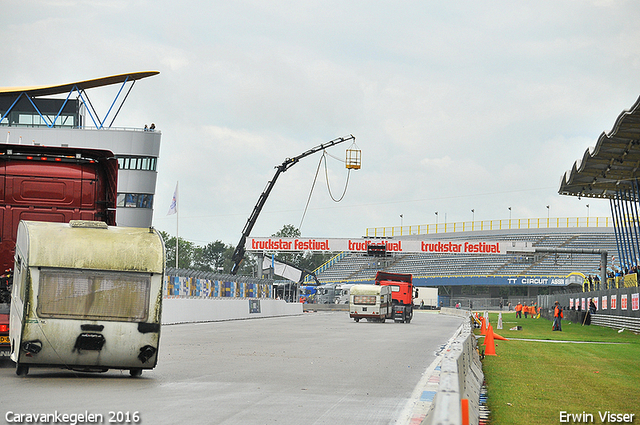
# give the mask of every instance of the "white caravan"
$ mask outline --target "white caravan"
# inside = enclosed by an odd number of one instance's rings
[[[350,287],[350,318],[353,318],[357,323],[362,317],[370,321],[379,321],[383,322],[388,318],[393,318],[391,286],[384,286],[368,284],[357,284]]]
[[[16,374],[26,376],[30,367],[60,367],[81,371],[103,372],[109,369],[129,369],[131,376],[139,376],[143,369],[153,369],[157,363],[161,320],[163,279],[165,267],[164,245],[160,234],[152,228],[111,227],[102,222],[88,221],[73,221],[66,223],[20,221],[17,232],[14,275],[10,319],[11,358],[16,364]]]

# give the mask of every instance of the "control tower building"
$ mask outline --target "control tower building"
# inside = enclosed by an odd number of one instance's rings
[[[0,88],[0,143],[23,144],[105,149],[114,153],[119,162],[117,190],[116,222],[118,226],[135,227],[151,227],[157,176],[157,165],[160,147],[161,133],[153,124],[148,128],[120,128],[112,126],[135,83],[139,80],[156,75],[156,71],[123,74],[59,85],[45,86]],[[118,84],[120,88],[103,118],[99,116],[89,98],[89,89]]]

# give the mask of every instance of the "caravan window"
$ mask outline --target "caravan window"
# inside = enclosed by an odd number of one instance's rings
[[[86,271],[50,270],[42,269],[40,273],[37,313],[40,317],[126,321],[137,322],[147,320],[148,311],[150,288],[150,276],[137,273]]]
[[[367,305],[375,305],[376,303],[376,296],[374,295],[354,295],[354,304]]]

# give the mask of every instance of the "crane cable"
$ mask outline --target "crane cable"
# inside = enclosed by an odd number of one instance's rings
[[[346,193],[349,181],[350,173],[351,170],[349,168],[348,172],[343,193],[339,199],[335,199],[332,194],[329,182],[328,175],[328,169],[327,165],[326,154],[342,162],[345,162],[327,153],[326,150],[323,150],[323,154],[320,159],[313,182],[307,201],[305,207],[298,229],[300,230],[302,226],[303,221],[306,215],[310,201],[317,179],[322,162],[324,161],[325,169],[325,173],[328,191],[330,196],[333,201],[337,203],[341,201],[344,197]]]
[[[325,175],[327,184],[327,188],[329,193],[332,200],[337,203],[341,201],[344,197],[346,193],[349,181],[350,173],[351,169],[348,169],[348,172],[345,184],[344,190],[342,194],[339,199],[336,200],[333,196],[331,190],[329,182],[328,174],[328,170],[326,158],[323,154],[323,157],[325,165]]]

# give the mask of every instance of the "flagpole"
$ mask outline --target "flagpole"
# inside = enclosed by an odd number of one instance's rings
[[[177,180],[176,187],[176,265],[176,269],[178,268],[179,248],[179,209],[177,208],[178,192],[178,184],[179,182]]]
[[[178,268],[179,248],[179,229],[178,225],[179,221],[178,210],[178,182],[176,182],[176,187],[173,196],[171,204],[167,215],[171,215],[176,214],[176,238],[175,267]]]

